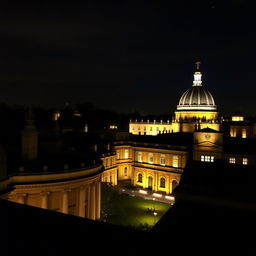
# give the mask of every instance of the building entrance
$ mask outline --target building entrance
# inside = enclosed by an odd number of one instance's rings
[[[153,183],[153,179],[150,175],[148,178],[148,188],[151,189],[152,189]]]

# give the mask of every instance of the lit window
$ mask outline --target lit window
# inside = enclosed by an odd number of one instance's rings
[[[173,165],[172,163],[173,167],[178,167],[178,156],[173,156]]]
[[[129,157],[129,153],[128,149],[125,149],[124,154],[124,159],[128,159]]]
[[[166,184],[165,179],[165,178],[162,177],[160,180],[160,186],[161,188],[165,188],[165,182]]]
[[[149,153],[148,158],[148,162],[151,164],[153,164],[153,154],[151,153]]]
[[[120,159],[120,152],[118,150],[116,153],[116,158],[117,160]]]
[[[142,183],[143,178],[141,173],[139,174],[138,175],[138,182],[141,183]]]
[[[142,162],[142,152],[138,152],[138,162]]]
[[[235,128],[230,128],[230,136],[232,137],[236,137],[237,131],[237,129]]]
[[[246,138],[247,136],[246,128],[243,128],[242,131],[242,138]]]
[[[160,165],[165,166],[165,155],[161,155],[160,158]]]
[[[248,163],[248,158],[243,158],[243,163],[242,161],[243,165],[247,165]]]
[[[124,167],[124,176],[127,176],[128,175],[127,168],[128,167]]]
[[[234,158],[229,158],[229,163],[234,164],[236,163],[236,159]]]
[[[244,121],[244,117],[242,116],[232,116],[232,121]]]
[[[205,156],[201,155],[201,161],[204,162],[214,162],[214,156]]]

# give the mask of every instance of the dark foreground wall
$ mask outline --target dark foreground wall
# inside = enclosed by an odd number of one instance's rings
[[[5,201],[0,201],[1,252],[5,255],[18,255],[31,252],[35,255],[97,255],[101,254],[108,255],[202,255],[255,255],[256,249],[255,237],[256,223],[256,215],[255,170],[250,167],[224,165],[219,163],[209,165],[193,162],[186,169],[179,185],[176,190],[176,203],[163,217],[150,232],[146,233],[108,224],[81,218]]]

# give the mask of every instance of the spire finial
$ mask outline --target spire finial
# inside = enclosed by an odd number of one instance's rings
[[[202,62],[199,61],[195,62],[196,66],[196,69],[199,70],[199,68],[201,63]]]
[[[199,72],[199,67],[201,63],[202,62],[198,61],[196,62],[195,62],[197,70],[196,71],[194,74],[194,77],[193,86],[202,86],[201,75],[202,77],[200,70]]]

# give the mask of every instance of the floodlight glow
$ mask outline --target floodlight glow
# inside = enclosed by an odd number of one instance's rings
[[[143,194],[147,194],[147,191],[143,190],[139,190],[139,193]]]
[[[162,197],[162,194],[157,193],[153,193],[153,196],[158,197]]]
[[[170,200],[174,200],[176,198],[173,196],[165,196],[166,199]]]

